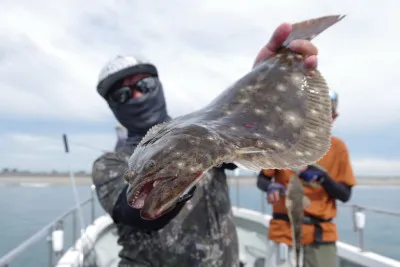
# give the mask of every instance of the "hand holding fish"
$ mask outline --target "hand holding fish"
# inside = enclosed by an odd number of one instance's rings
[[[311,183],[320,179],[326,175],[326,172],[321,168],[315,165],[309,165],[307,168],[299,173],[298,176],[300,178],[306,182]]]
[[[274,204],[279,201],[280,196],[284,194],[285,194],[286,188],[282,184],[273,182],[268,186],[267,195],[267,200],[269,204]]]
[[[261,49],[256,58],[254,65],[254,67],[266,60],[276,55],[277,51],[288,37],[292,30],[292,25],[288,23],[282,23],[277,27],[268,43]],[[289,49],[302,55],[306,57],[303,65],[307,68],[317,68],[317,59],[318,49],[310,41],[301,39],[291,41],[289,45]]]

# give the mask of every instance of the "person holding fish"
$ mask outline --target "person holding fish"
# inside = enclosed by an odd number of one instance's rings
[[[273,242],[270,247],[271,254],[267,262],[271,264],[265,266],[295,266],[288,260],[287,246],[292,246],[298,250],[294,253],[301,258],[299,266],[308,267],[335,267],[339,266],[337,255],[336,242],[338,238],[337,228],[333,220],[337,215],[336,200],[346,202],[350,199],[352,188],[356,183],[349,157],[349,153],[345,144],[342,140],[336,137],[331,137],[331,146],[327,154],[315,164],[302,168],[290,170],[263,170],[259,173],[257,183],[258,188],[267,193],[267,201],[273,205],[273,218],[270,223],[268,237]],[[338,94],[331,90],[330,92],[332,112],[332,123],[338,116]],[[303,247],[302,254],[299,247]]]
[[[129,166],[129,159],[142,139],[153,126],[169,121],[163,90],[156,66],[148,62],[138,61],[135,57],[118,56],[107,64],[101,71],[97,88],[98,93],[104,98],[116,118],[128,131],[128,138],[125,144],[114,152],[107,153],[98,158],[93,165],[92,177],[100,203],[112,218],[117,226],[119,238],[118,242],[121,246],[119,266],[183,266],[192,267],[219,266],[223,267],[240,266],[237,235],[233,219],[225,169],[236,169],[235,164],[223,164],[208,170],[201,182],[180,196],[168,209],[149,214],[146,218],[141,211],[148,195],[158,186],[162,186],[163,181],[159,180],[146,184],[140,191],[133,192],[124,180],[124,176]],[[274,56],[292,31],[292,25],[284,22],[275,31],[270,40],[261,50],[255,60],[254,67],[269,58]],[[311,70],[317,66],[317,48],[308,40],[294,40],[287,46],[293,51],[304,56],[304,67]],[[146,162],[145,167],[151,168],[154,162]],[[154,211],[149,207],[146,211]]]

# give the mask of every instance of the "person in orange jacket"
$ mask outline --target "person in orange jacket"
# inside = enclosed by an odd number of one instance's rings
[[[309,183],[316,183],[317,187],[304,186],[304,193],[311,200],[311,205],[305,209],[305,220],[302,227],[302,243],[304,247],[302,255],[303,259],[303,267],[338,267],[338,262],[336,244],[338,237],[337,228],[333,220],[337,214],[336,200],[346,202],[350,199],[352,188],[356,183],[350,161],[348,149],[342,140],[332,136],[330,148],[326,155],[315,164],[307,166],[298,173],[299,178]],[[294,252],[291,248],[287,250],[285,248],[292,245],[292,235],[286,207],[284,193],[290,178],[295,172],[291,170],[279,170],[271,169],[261,171],[258,176],[257,187],[267,193],[267,201],[273,205],[273,216],[269,226],[268,238],[272,241],[269,250],[268,266],[292,266],[291,259]],[[338,94],[330,90],[332,105],[332,122],[337,118]],[[290,256],[284,251],[290,251]]]

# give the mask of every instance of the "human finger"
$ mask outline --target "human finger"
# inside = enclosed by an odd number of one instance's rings
[[[276,51],[283,43],[289,35],[291,31],[292,27],[291,24],[287,23],[282,23],[275,30],[267,44],[261,49],[256,58],[255,62],[253,66],[254,67],[263,61],[275,55]]]
[[[289,49],[300,54],[304,56],[318,55],[318,50],[316,46],[309,41],[307,40],[302,40],[298,39],[300,40],[294,40],[288,45]]]

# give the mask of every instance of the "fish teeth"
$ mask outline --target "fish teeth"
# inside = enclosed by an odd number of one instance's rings
[[[140,194],[140,190],[137,190],[133,196],[132,200],[132,204],[133,203],[136,201]]]

